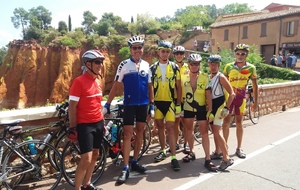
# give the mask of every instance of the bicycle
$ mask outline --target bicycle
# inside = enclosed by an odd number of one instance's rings
[[[66,143],[67,138],[66,137],[67,133],[68,111],[67,111],[69,103],[68,102],[64,102],[63,104],[57,106],[55,111],[59,113],[58,114],[59,121],[58,121],[52,125],[43,126],[29,129],[23,130],[19,133],[13,136],[15,140],[20,139],[22,143],[24,141],[25,141],[26,137],[31,134],[35,134],[44,130],[48,130],[51,131],[45,137],[43,141],[48,143],[52,145],[57,149],[59,153],[61,153]],[[47,152],[47,153],[49,160],[49,161],[53,167],[57,169],[60,165],[57,161],[56,155],[54,154],[50,151]]]
[[[246,93],[246,107],[244,115],[244,119],[248,118],[253,124],[257,124],[259,120],[260,114],[259,109],[259,105],[257,105],[257,108],[255,112],[252,111],[252,107],[254,103],[254,98],[252,94],[253,93],[253,89],[251,85],[248,85]],[[234,122],[235,124],[235,116],[236,115],[232,114],[231,126]],[[234,112],[235,111],[231,112],[234,113]]]
[[[0,126],[4,128],[2,136],[0,140],[0,155],[1,169],[0,180],[1,186],[4,186],[8,189],[20,189],[24,188],[35,189],[44,189],[46,188],[55,189],[60,182],[62,177],[62,173],[60,167],[56,168],[53,168],[53,165],[48,162],[49,157],[46,153],[50,151],[54,154],[56,158],[59,163],[61,162],[61,158],[59,153],[51,144],[38,140],[31,140],[25,141],[20,143],[16,142],[15,137],[20,134],[22,130],[22,126],[19,125],[19,123],[25,120],[20,119],[12,121],[0,123]],[[10,136],[9,138],[5,137],[9,134]],[[43,145],[43,149],[39,148]],[[4,147],[6,148],[4,151]]]
[[[117,132],[116,141],[111,141],[113,140],[104,136],[100,151],[99,157],[95,166],[91,184],[92,183],[96,183],[99,180],[103,173],[106,165],[106,160],[108,155],[113,161],[113,164],[119,166],[121,162],[119,158],[120,154],[122,157],[123,143],[123,104],[117,104],[116,108],[110,110],[111,112],[111,118],[105,118],[105,122],[106,124],[110,121],[117,125]],[[62,169],[63,175],[66,180],[69,184],[73,186],[75,185],[74,181],[75,177],[75,171],[80,159],[80,151],[77,143],[68,142],[65,147],[62,153]],[[141,150],[139,154],[138,161],[146,151],[150,145],[151,139],[151,133],[150,128],[147,121],[145,125],[145,130],[143,136],[143,141]],[[132,150],[134,149],[135,135],[135,131],[132,137],[131,144]],[[111,136],[112,131],[110,131]]]

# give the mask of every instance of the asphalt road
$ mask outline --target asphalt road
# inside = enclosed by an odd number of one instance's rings
[[[181,170],[178,172],[173,171],[170,164],[170,157],[159,163],[154,163],[154,158],[159,150],[158,144],[152,144],[146,155],[140,160],[140,164],[145,165],[148,169],[146,173],[142,175],[135,172],[131,172],[128,180],[124,184],[117,186],[115,182],[123,167],[112,165],[109,159],[105,173],[95,185],[106,190],[116,189],[129,190],[149,190],[158,189],[167,190],[171,189],[178,190],[188,189],[193,190],[199,189],[220,190],[233,190],[237,189],[250,190],[300,190],[300,164],[299,160],[300,156],[300,107],[296,107],[283,112],[275,113],[261,117],[259,123],[256,125],[251,124],[250,121],[245,121],[245,125],[243,145],[243,149],[247,154],[247,159],[240,159],[234,155],[236,146],[235,127],[230,128],[229,147],[229,154],[236,162],[224,172],[212,173],[208,172],[204,167],[204,153],[201,145],[196,144],[196,160],[189,163],[183,163],[181,160],[184,156],[181,148],[177,153],[177,157],[180,161],[181,166]],[[72,187],[63,183],[56,189],[73,189]],[[211,152],[214,148],[213,137],[210,134],[211,144]],[[220,164],[218,160],[213,163]]]

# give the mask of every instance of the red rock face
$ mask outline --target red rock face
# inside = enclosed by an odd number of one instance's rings
[[[0,67],[0,110],[4,108],[8,109],[17,108],[21,108],[37,106],[43,106],[49,103],[59,103],[68,99],[69,89],[72,80],[82,73],[81,69],[82,63],[79,61],[81,56],[87,49],[72,49],[65,47],[41,47],[34,41],[28,41],[24,42],[15,40],[10,43],[7,56]],[[105,57],[103,76],[102,82],[104,95],[107,95],[112,87],[117,68],[117,67],[121,61],[117,51],[112,51],[108,52],[105,50],[101,50]],[[153,54],[149,53],[142,58],[151,63],[153,58]],[[118,96],[122,95],[123,90],[121,87],[116,95]]]

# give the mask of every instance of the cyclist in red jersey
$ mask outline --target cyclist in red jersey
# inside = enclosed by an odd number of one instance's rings
[[[105,58],[99,50],[89,50],[84,53],[81,59],[86,68],[86,72],[80,76],[74,79],[71,86],[69,96],[69,132],[70,130],[69,139],[74,142],[78,140],[81,156],[81,158],[76,170],[75,177],[75,190],[102,190],[98,188],[91,184],[91,178],[93,170],[99,154],[99,149],[102,143],[104,123],[101,104],[102,98],[102,91],[100,81],[98,78],[103,68],[103,62]]]

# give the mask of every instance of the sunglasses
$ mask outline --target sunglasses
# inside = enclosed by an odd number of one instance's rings
[[[246,53],[242,52],[244,53],[237,52],[234,54],[238,55],[242,55],[243,56],[248,54]]]
[[[103,60],[95,60],[91,62],[96,63],[94,64],[99,65],[103,64]]]
[[[141,46],[137,46],[139,47],[130,47],[134,50],[140,50],[144,47]]]
[[[190,63],[191,66],[199,66],[201,64],[199,63]]]
[[[168,50],[161,50],[162,53],[167,53],[167,54],[171,52]]]
[[[175,52],[177,53],[173,53],[176,55],[184,55],[184,52]]]

